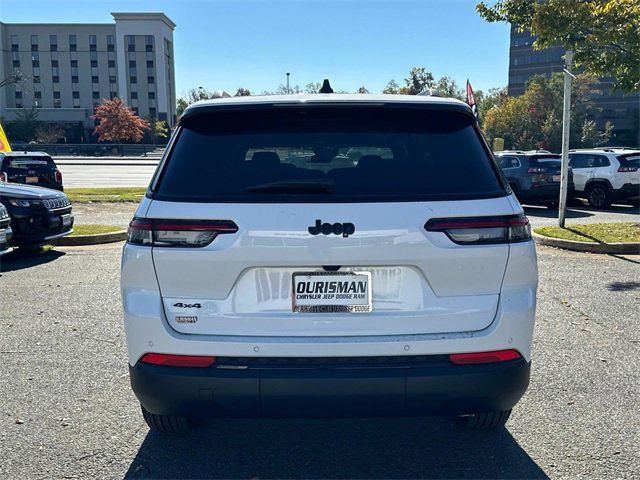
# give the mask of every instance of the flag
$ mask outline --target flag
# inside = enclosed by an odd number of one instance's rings
[[[12,150],[6,135],[1,124],[0,125],[0,152],[11,152]]]
[[[471,108],[473,113],[476,118],[477,121],[478,118],[478,114],[473,91],[470,83],[468,79],[467,78],[466,89],[466,102]]]

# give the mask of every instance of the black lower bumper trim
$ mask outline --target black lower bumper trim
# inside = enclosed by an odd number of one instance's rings
[[[530,364],[521,359],[502,363],[462,366],[443,361],[438,361],[407,365],[398,364],[367,366],[337,365],[289,367],[248,367],[225,365],[202,369],[165,367],[139,363],[129,369],[132,388],[143,406],[152,413],[190,416],[275,417],[396,416],[463,414],[512,409],[526,391],[529,382]]]

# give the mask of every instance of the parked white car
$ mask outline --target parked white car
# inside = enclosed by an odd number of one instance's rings
[[[486,428],[502,426],[528,386],[537,288],[536,258],[528,221],[499,170],[468,106],[456,100],[418,96],[318,94],[314,95],[226,98],[192,104],[185,112],[130,227],[122,259],[121,285],[132,386],[149,427],[167,433],[186,429],[190,418],[205,416],[297,416],[452,415],[471,427]],[[355,147],[385,152],[385,156],[368,154],[348,163],[341,160]]]
[[[577,197],[586,198],[591,206],[595,208],[606,208],[613,202],[628,202],[637,206],[640,196],[640,151],[625,149],[587,149],[571,150],[569,154],[570,165],[572,169],[576,193]]]

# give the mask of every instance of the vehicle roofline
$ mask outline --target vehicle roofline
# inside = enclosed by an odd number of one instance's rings
[[[382,94],[378,95],[360,94],[302,94],[294,95],[252,96],[224,98],[198,101],[188,106],[180,120],[199,114],[225,110],[246,110],[282,107],[321,106],[402,106],[412,108],[434,108],[457,111],[469,115],[473,115],[471,108],[465,103],[457,99],[440,97],[408,95],[402,95]]]

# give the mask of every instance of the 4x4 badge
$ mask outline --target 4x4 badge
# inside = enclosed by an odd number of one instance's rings
[[[319,219],[317,219],[315,225],[308,227],[308,232],[312,235],[316,235],[320,234],[327,235],[333,234],[338,235],[342,235],[343,237],[347,237],[355,232],[355,227],[353,223],[324,223]]]

